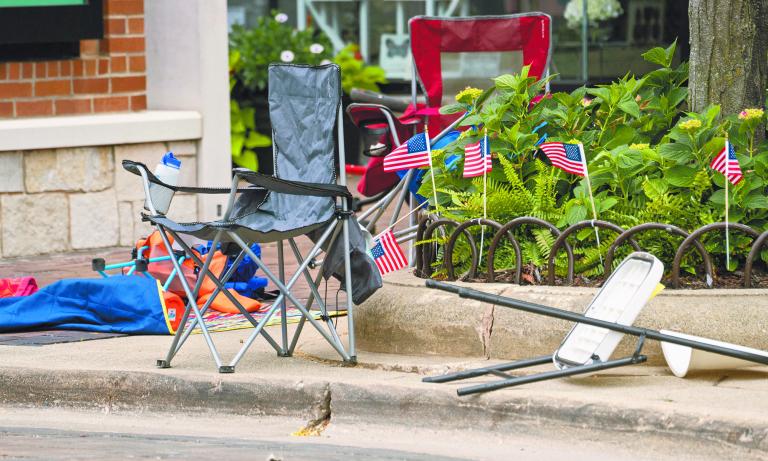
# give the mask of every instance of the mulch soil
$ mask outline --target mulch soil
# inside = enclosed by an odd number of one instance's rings
[[[743,270],[724,274],[716,274],[712,286],[707,286],[704,277],[686,274],[680,275],[680,289],[703,289],[712,288],[735,289],[744,288],[744,277]],[[522,266],[520,285],[548,285],[546,279],[546,272],[531,264]],[[555,286],[600,287],[605,280],[604,276],[590,278],[580,275],[576,275],[571,285],[567,283],[565,277],[555,276]],[[768,273],[752,271],[752,288],[768,288]],[[495,281],[502,283],[515,283],[515,271],[511,270],[495,271]],[[486,274],[478,274],[478,277],[471,278],[465,277],[460,280],[473,283],[487,283]],[[661,282],[669,289],[673,289],[670,276],[665,276]]]

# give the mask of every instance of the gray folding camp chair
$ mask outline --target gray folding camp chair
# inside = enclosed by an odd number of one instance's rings
[[[231,189],[209,189],[173,187],[161,182],[143,164],[124,160],[123,168],[142,176],[150,214],[143,217],[157,228],[168,251],[172,251],[170,235],[200,267],[199,279],[193,288],[181,277],[188,300],[187,308],[166,358],[158,361],[158,367],[167,367],[195,327],[200,329],[220,372],[231,372],[258,335],[263,336],[281,356],[291,356],[306,321],[316,328],[346,362],[355,362],[353,304],[362,302],[382,285],[381,278],[373,260],[366,252],[364,232],[348,209],[351,196],[346,187],[344,174],[337,176],[337,167],[344,171],[344,138],[341,105],[340,69],[337,65],[311,66],[274,64],[269,67],[269,108],[273,134],[274,176],[267,176],[245,169],[235,169]],[[151,202],[151,189],[158,187],[204,193],[230,193],[227,209],[222,219],[214,222],[178,223],[157,212]],[[224,294],[253,325],[255,329],[229,364],[224,365],[202,316],[219,292]],[[281,293],[258,323],[229,292],[222,288],[246,254],[255,261]],[[322,277],[340,279],[342,289],[347,293],[348,347],[345,347],[328,315],[327,308],[317,289]],[[212,241],[212,249],[220,245],[236,256],[231,267],[223,274],[214,274],[209,270],[210,258],[202,260],[178,235],[185,234]],[[279,275],[275,275],[249,247],[253,243],[277,242]],[[199,307],[195,301],[204,275],[208,275],[218,287],[207,303]],[[290,279],[284,280],[283,240],[288,241],[299,266]],[[301,312],[301,319],[290,342],[287,329],[286,300]],[[279,309],[281,313],[281,343],[276,342],[263,328]],[[295,297],[291,289],[303,274],[312,292],[305,304]],[[294,238],[307,235],[315,244],[307,255],[302,256]],[[308,270],[321,252],[326,252],[319,272],[314,279]],[[320,310],[320,322],[309,311],[316,300]],[[338,150],[338,165],[335,161],[334,124],[337,128]],[[185,330],[191,312],[195,316]],[[178,261],[171,259],[179,272]],[[243,181],[248,187],[240,188]]]

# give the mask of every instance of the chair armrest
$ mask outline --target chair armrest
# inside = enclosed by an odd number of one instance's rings
[[[233,190],[230,188],[188,187],[189,186],[175,186],[165,183],[154,175],[144,163],[128,160],[123,160],[122,165],[125,170],[142,177],[142,170],[144,171],[150,183],[159,185],[177,192],[208,194],[229,194]],[[242,192],[254,190],[255,189],[237,189],[237,192]]]
[[[237,168],[233,170],[236,176],[256,186],[262,187],[269,191],[293,195],[313,196],[324,197],[343,197],[351,200],[352,195],[345,186],[330,184],[311,183],[298,181],[291,181],[278,178],[273,176],[261,174],[244,168]]]

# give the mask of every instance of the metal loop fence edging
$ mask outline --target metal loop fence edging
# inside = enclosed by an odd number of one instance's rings
[[[554,243],[550,252],[548,264],[548,285],[555,285],[555,261],[558,250],[566,241],[569,236],[575,232],[588,227],[596,227],[614,231],[619,234],[625,233],[625,229],[610,222],[598,220],[582,221],[571,226],[562,231],[560,235]],[[574,261],[572,257],[568,262],[567,275],[566,280],[568,284],[573,284]],[[635,251],[641,251],[639,245],[633,240],[629,238],[629,242]]]
[[[503,225],[493,220],[479,218],[469,220],[462,223],[455,229],[445,246],[444,261],[446,269],[447,277],[450,282],[456,280],[452,260],[453,250],[460,234],[465,234],[468,238],[473,257],[470,269],[468,274],[469,278],[476,278],[479,264],[479,250],[476,246],[473,238],[468,230],[469,227],[486,225],[494,228],[498,231]]]
[[[752,283],[751,279],[753,263],[760,253],[761,248],[768,240],[768,230],[758,236],[754,241],[746,260],[744,271],[744,288],[752,288]]]
[[[709,232],[726,228],[738,230],[750,236],[756,240],[759,238],[759,233],[749,226],[739,223],[731,223],[719,222],[703,226],[690,234],[679,246],[674,258],[671,277],[672,284],[673,288],[679,288],[679,274],[682,258],[692,242],[698,240],[698,237]],[[710,287],[713,285],[707,283]]]
[[[415,268],[415,275],[418,277],[427,277],[424,273],[423,266],[422,249],[422,245],[418,244],[423,240],[424,233],[427,226],[430,221],[430,216],[426,213],[419,217],[414,248]]]
[[[519,285],[522,273],[522,256],[520,247],[513,234],[513,230],[521,225],[528,224],[546,228],[557,238],[561,235],[561,231],[557,227],[546,221],[535,217],[526,216],[513,219],[508,222],[498,230],[494,237],[488,250],[488,259],[487,264],[488,268],[487,281],[491,283],[495,282],[495,253],[497,248],[505,234],[512,244],[516,254],[515,269],[515,283]],[[569,261],[573,261],[573,254],[571,246],[566,241],[565,246]]]
[[[459,223],[453,220],[439,217],[433,214],[424,214],[415,233],[417,241],[430,240],[436,229],[449,226],[455,227],[444,247],[444,266],[449,280],[456,280],[452,258],[456,243],[461,233],[467,238],[471,252],[471,264],[468,274],[469,278],[476,278],[481,256],[474,238],[468,228],[484,225],[497,229],[488,248],[487,262],[488,270],[486,281],[492,283],[496,281],[494,264],[496,252],[505,237],[509,240],[515,252],[515,283],[519,285],[522,274],[522,254],[520,246],[513,233],[516,228],[528,224],[548,229],[556,238],[548,255],[547,285],[555,285],[555,259],[561,247],[565,248],[568,261],[566,283],[573,284],[575,260],[572,246],[566,241],[571,234],[585,228],[592,227],[610,230],[619,234],[607,250],[604,265],[604,276],[610,276],[615,255],[619,247],[628,242],[635,251],[642,251],[634,236],[641,233],[653,230],[660,230],[684,238],[675,254],[671,271],[671,284],[673,288],[680,288],[680,267],[684,256],[692,244],[702,258],[707,287],[713,287],[714,268],[711,256],[700,240],[701,236],[712,231],[726,229],[726,223],[722,222],[714,223],[703,226],[690,233],[672,224],[656,223],[644,223],[625,230],[621,227],[608,221],[592,220],[581,221],[561,231],[555,226],[547,221],[535,217],[525,216],[516,218],[503,225],[493,220],[473,219]],[[762,248],[768,245],[768,230],[760,233],[748,225],[737,223],[728,223],[728,228],[737,230],[753,238],[753,242],[746,259],[743,275],[743,286],[751,289],[753,268]],[[420,244],[416,248],[416,262],[417,276],[428,278],[433,274],[432,266],[435,261],[437,244]]]
[[[612,264],[615,252],[626,240],[639,233],[651,230],[662,230],[681,237],[685,240],[691,235],[675,225],[659,223],[645,223],[633,227],[620,234],[609,248],[606,255],[604,272],[604,276],[607,277],[612,273]],[[692,242],[704,261],[705,271],[712,280],[713,277],[713,270],[710,256],[702,244],[696,238]]]
[[[435,254],[432,253],[433,248],[437,246],[432,244],[425,244],[420,246],[422,247],[422,272],[427,279],[433,275],[432,264],[435,260]],[[445,218],[441,218],[434,221],[425,228],[422,240],[430,240],[435,230],[441,227],[452,226],[457,228],[461,225],[456,221]],[[472,267],[476,268],[479,256],[472,236],[470,232],[464,229],[464,233],[470,243]],[[445,256],[443,262],[447,270],[448,265],[444,262],[448,260]]]

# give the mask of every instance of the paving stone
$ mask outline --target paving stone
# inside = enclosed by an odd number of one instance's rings
[[[0,198],[2,214],[2,257],[22,256],[58,252],[68,250],[69,231],[68,200],[64,193],[45,193],[32,195],[12,194],[3,194]]]
[[[110,146],[86,147],[66,149],[26,151],[24,165],[25,172],[24,179],[27,192],[66,191],[101,191],[113,186],[114,178],[114,162]]]
[[[103,192],[95,193],[73,194],[69,196],[71,235],[71,246],[75,249],[100,248],[118,245],[119,240],[119,220],[116,196],[114,188]]]
[[[23,156],[21,152],[0,152],[0,192],[23,192],[24,188],[23,179]]]

